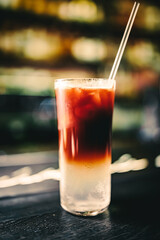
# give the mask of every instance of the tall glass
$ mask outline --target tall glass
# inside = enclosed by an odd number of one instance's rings
[[[111,143],[112,121],[112,116],[114,104],[115,86],[115,81],[111,80],[96,78],[88,79],[60,79],[55,82],[55,88],[57,108],[59,139],[59,162],[61,174],[60,189],[60,193],[61,205],[65,210],[74,214],[86,216],[94,216],[106,210],[110,202],[111,182],[110,168],[111,160]]]

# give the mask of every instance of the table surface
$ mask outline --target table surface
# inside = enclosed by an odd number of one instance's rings
[[[59,182],[52,179],[47,179],[43,181],[23,185],[17,184],[7,187],[0,185],[0,240],[25,239],[46,239],[44,240],[53,239],[101,239],[109,240],[114,239],[118,240],[151,239],[160,239],[160,169],[152,166],[142,170],[123,173],[117,173],[112,175],[112,199],[109,209],[104,213],[95,217],[83,217],[75,216],[66,212],[60,207],[59,194]],[[51,167],[57,168],[57,152],[41,153],[27,155],[23,154],[12,156],[8,161],[0,160],[1,167],[0,170],[0,182],[2,183],[6,176],[15,177],[19,174],[23,174],[26,167],[30,170],[29,175],[35,174]]]

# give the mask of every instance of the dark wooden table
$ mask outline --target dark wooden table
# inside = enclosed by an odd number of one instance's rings
[[[59,182],[51,179],[31,184],[22,185],[18,184],[14,186],[3,187],[0,185],[0,240],[37,239],[37,240],[62,239],[100,239],[109,240],[113,239],[118,240],[128,240],[141,239],[156,240],[160,239],[160,168],[153,167],[149,167],[143,170],[124,173],[117,173],[112,175],[112,200],[108,211],[96,217],[82,217],[74,216],[66,212],[60,207],[59,198]],[[17,174],[23,174],[25,166],[31,169],[30,175],[40,172],[47,168],[53,167],[57,168],[57,152],[47,154],[43,153],[26,155],[13,156],[7,161],[0,161],[1,165],[0,172],[0,184],[4,179],[4,174],[12,178]]]

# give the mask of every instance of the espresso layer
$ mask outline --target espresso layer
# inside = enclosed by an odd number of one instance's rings
[[[90,162],[95,163],[100,161],[104,161],[111,158],[111,136],[112,120],[112,116],[114,101],[114,89],[96,88],[64,88],[58,89],[57,87],[56,91],[57,107],[58,118],[59,140],[60,155],[69,162]]]

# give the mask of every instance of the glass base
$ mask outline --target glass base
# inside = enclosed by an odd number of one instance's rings
[[[91,216],[95,216],[100,214],[104,212],[108,209],[108,207],[102,208],[104,209],[89,211],[83,211],[85,212],[81,211],[77,211],[70,209],[64,205],[62,204],[61,203],[61,207],[66,211],[70,213],[75,215],[88,217]]]

